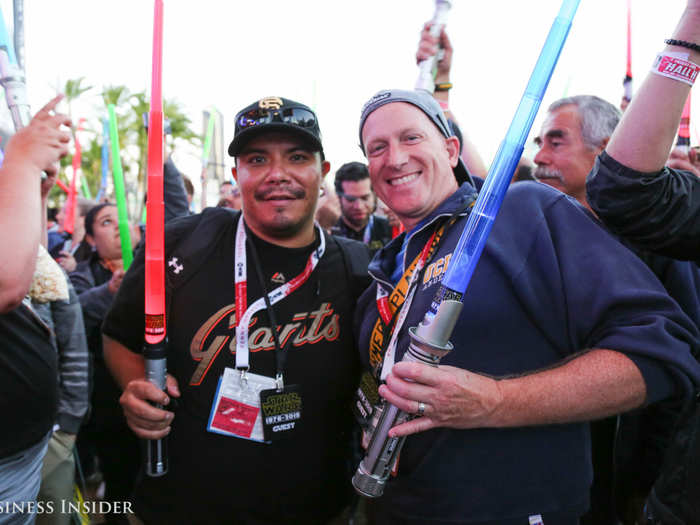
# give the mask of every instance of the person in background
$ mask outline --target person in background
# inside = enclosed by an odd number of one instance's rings
[[[378,216],[374,213],[377,207],[377,200],[372,188],[366,165],[358,162],[352,162],[342,165],[335,173],[335,189],[340,201],[341,216],[330,232],[335,235],[348,238],[362,242],[367,245],[372,255],[390,241],[392,237],[391,227],[387,219]]]
[[[37,513],[37,525],[68,525],[71,521],[71,513],[62,511],[66,501],[72,501],[75,470],[74,449],[77,435],[84,417],[88,411],[89,395],[89,357],[80,303],[73,287],[65,274],[47,252],[42,253],[34,278],[37,287],[51,279],[64,280],[68,293],[66,298],[32,296],[32,306],[52,331],[52,342],[58,357],[58,382],[59,386],[58,409],[56,420],[43,463],[38,501],[47,507],[51,506],[56,512]]]
[[[689,0],[680,20],[655,64],[633,99],[603,152],[599,156],[586,182],[587,198],[592,208],[609,228],[638,248],[700,264],[700,180],[694,172],[665,167],[676,136],[684,105],[695,76],[683,76],[683,72],[697,72],[700,61],[700,0]],[[667,448],[666,461],[646,500],[644,522],[648,524],[677,523],[696,524],[700,511],[700,396],[696,396],[693,402],[689,403],[680,419],[673,441]],[[669,64],[669,68],[659,66]]]
[[[591,429],[593,448],[594,481],[591,496],[591,511],[581,519],[583,524],[613,523],[618,517],[626,524],[632,524],[641,514],[641,506],[659,472],[681,405],[663,402],[617,417],[612,417],[592,422]],[[564,192],[575,199],[590,212],[593,220],[598,220],[590,209],[585,193],[586,177],[593,167],[597,156],[604,150],[621,116],[619,110],[601,98],[587,95],[562,98],[551,104],[535,142],[540,148],[534,160],[537,165],[535,175],[540,181]],[[678,261],[638,249],[621,239],[654,273],[690,319],[700,328],[700,270],[694,263]]]
[[[193,210],[194,188],[192,181],[188,177],[183,175],[183,182],[187,196],[188,208],[192,213]]]
[[[324,230],[330,234],[332,229],[340,218],[341,214],[340,202],[331,185],[324,179],[321,187],[318,204],[315,216],[319,224]]]
[[[96,201],[77,196],[76,215],[73,226],[73,234],[68,234],[61,225],[60,232],[63,237],[63,242],[55,245],[50,253],[64,270],[69,273],[75,270],[77,263],[89,257],[91,250],[90,246],[84,242],[85,229],[84,224],[84,220],[85,216],[90,209],[95,206]],[[61,211],[60,215],[61,219],[61,224],[65,215],[65,206]]]
[[[78,440],[78,448],[95,449],[105,484],[104,500],[112,502],[126,502],[130,499],[140,466],[139,442],[128,428],[119,404],[120,390],[105,365],[102,345],[101,326],[120,286],[124,275],[117,206],[108,202],[93,207],[85,216],[85,242],[91,246],[91,256],[78,264],[76,270],[68,275],[78,295],[82,309],[89,350],[93,361],[93,385],[91,397],[92,410],[89,419],[82,428]],[[105,516],[105,523],[126,525],[128,520],[125,514],[111,513]]]
[[[216,207],[223,207],[236,210],[240,210],[242,205],[240,189],[230,181],[224,181],[219,188],[219,193],[220,199]]]
[[[27,296],[31,288],[41,243],[45,243],[45,200],[55,181],[59,159],[66,155],[71,138],[69,117],[54,111],[62,96],[58,96],[41,109],[27,126],[17,132],[7,143],[4,161],[0,169],[0,244],[6,248],[0,251],[0,352],[0,410],[4,421],[0,428],[0,490],[3,505],[17,505],[18,511],[0,514],[0,525],[26,525],[34,523],[36,499],[40,484],[42,463],[55,422],[58,399],[58,379],[57,356],[51,341],[51,331],[33,309]],[[68,298],[64,279],[51,279],[45,294],[48,299]],[[42,182],[42,171],[48,175]]]
[[[460,155],[469,174],[485,180],[488,171],[476,147],[467,134],[460,129],[456,117],[449,109],[449,92],[454,87],[450,79],[450,74],[453,55],[453,49],[449,38],[444,28],[437,39],[430,34],[431,22],[427,22],[422,30],[416,55],[416,62],[419,63],[428,58],[441,53],[442,57],[438,60],[433,96],[445,114],[452,132],[460,139]]]

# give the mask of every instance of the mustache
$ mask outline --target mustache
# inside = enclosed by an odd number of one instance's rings
[[[533,174],[537,180],[544,179],[548,179],[555,178],[563,182],[563,178],[561,172],[555,169],[549,169],[545,167],[537,166]]]
[[[306,196],[306,192],[303,188],[287,185],[277,185],[273,186],[270,186],[257,189],[254,193],[255,200],[265,200],[272,196],[283,196],[295,199],[302,199]]]

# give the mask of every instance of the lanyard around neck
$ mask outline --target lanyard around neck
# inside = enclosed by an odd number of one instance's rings
[[[365,227],[363,235],[363,243],[367,245],[370,243],[371,237],[371,233],[374,221],[374,215],[370,215],[367,225]]]
[[[377,291],[376,300],[381,319],[387,326],[391,326],[394,316],[398,315],[391,330],[391,337],[383,356],[380,380],[385,381],[395,362],[395,352],[397,344],[398,335],[409,311],[417,286],[418,278],[426,262],[435,252],[447,225],[444,224],[434,231],[423,248],[406,271],[395,288],[395,292],[399,292],[399,283],[407,283],[408,294],[402,296],[406,298],[402,302],[399,296],[394,297],[392,302],[396,305],[397,311],[391,312],[390,297],[388,293],[380,283],[377,284]]]
[[[255,301],[248,308],[247,301],[247,269],[246,240],[247,236],[243,216],[241,215],[237,227],[235,246],[234,273],[235,277],[236,327],[236,344],[235,365],[237,369],[246,370],[250,368],[249,361],[249,355],[248,338],[250,321],[255,314],[266,307],[266,298],[261,297]],[[308,279],[325,251],[325,237],[320,227],[316,224],[320,240],[319,246],[311,253],[304,269],[301,273],[286,283],[272,290],[267,296],[270,305],[274,305],[302,286]],[[277,326],[272,326],[270,330],[277,330]]]

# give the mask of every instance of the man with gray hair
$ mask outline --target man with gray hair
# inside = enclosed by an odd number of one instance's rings
[[[659,472],[663,458],[663,451],[670,438],[678,407],[659,405],[632,414],[609,418],[593,422],[591,428],[593,451],[594,480],[591,496],[591,510],[582,520],[582,524],[613,522],[615,509],[625,523],[632,521],[626,517],[639,513],[641,504]],[[586,197],[586,177],[594,166],[596,157],[603,151],[621,117],[620,111],[610,103],[596,96],[581,95],[559,99],[551,104],[539,135],[534,139],[540,149],[534,159],[537,166],[535,176],[538,180],[569,195],[594,214]],[[694,264],[644,252],[622,241],[627,246],[646,263],[693,322],[700,327],[700,272]]]
[[[603,151],[613,131],[620,119],[621,113],[616,107],[599,97],[588,95],[580,95],[556,100],[549,108],[547,116],[542,126],[540,134],[534,139],[540,150],[533,160],[537,166],[534,174],[537,180],[555,188],[574,198],[590,210],[586,197],[585,187],[586,177],[590,171],[598,154]]]

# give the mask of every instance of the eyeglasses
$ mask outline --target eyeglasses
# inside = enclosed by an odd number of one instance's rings
[[[342,198],[346,200],[350,203],[352,203],[358,200],[360,200],[364,203],[370,203],[372,199],[372,193],[360,196],[356,196],[348,195],[344,193],[339,193],[338,195]]]
[[[281,122],[290,124],[305,128],[310,128],[316,126],[316,118],[313,112],[309,110],[301,108],[283,108],[278,110],[256,109],[247,112],[240,115],[237,121],[238,128],[245,128],[275,122]]]

